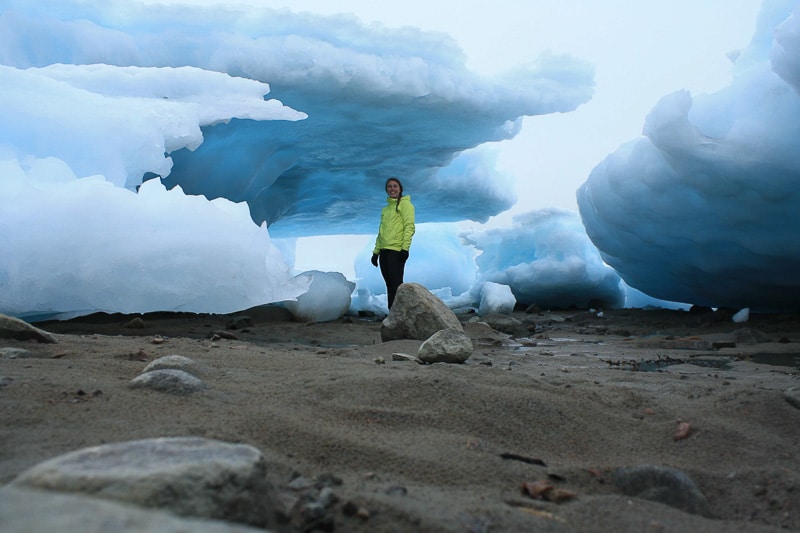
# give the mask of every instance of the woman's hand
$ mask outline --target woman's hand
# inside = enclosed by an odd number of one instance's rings
[[[378,254],[372,254],[371,261],[372,265],[376,267],[378,266]]]

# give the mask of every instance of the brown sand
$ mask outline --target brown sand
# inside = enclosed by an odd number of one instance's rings
[[[229,315],[145,314],[145,329],[124,328],[132,316],[96,315],[68,321],[36,324],[59,337],[56,345],[4,340],[0,346],[31,349],[39,358],[0,359],[0,483],[6,483],[27,468],[52,457],[87,446],[151,437],[197,436],[256,446],[271,465],[271,481],[283,490],[296,474],[312,480],[331,475],[342,480],[333,488],[340,501],[328,512],[338,531],[766,531],[800,528],[800,412],[783,394],[799,384],[800,315],[754,316],[744,324],[676,311],[618,310],[603,315],[577,310],[537,314],[513,313],[535,331],[512,338],[472,325],[467,328],[477,347],[465,365],[426,365],[392,360],[395,352],[415,354],[420,341],[380,342],[380,321],[353,317],[330,323],[306,325],[282,320],[269,308],[247,310],[254,326],[232,331],[239,339],[208,338],[215,331],[224,330]],[[686,513],[664,504],[624,495],[610,479],[615,467],[658,464],[683,470],[708,498],[711,518]],[[173,353],[197,360],[209,389],[185,397],[127,387],[151,360]],[[523,483],[543,481],[576,497],[557,503],[523,493]],[[681,421],[690,424],[688,437],[674,440]],[[650,371],[643,363],[661,360]]]

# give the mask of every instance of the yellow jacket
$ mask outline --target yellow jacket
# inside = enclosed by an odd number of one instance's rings
[[[388,249],[399,251],[410,249],[412,238],[415,232],[415,210],[410,196],[402,196],[399,201],[391,198],[387,198],[387,205],[382,209],[379,229],[373,253],[378,254],[381,249]]]

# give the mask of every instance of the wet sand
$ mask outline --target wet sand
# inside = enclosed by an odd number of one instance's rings
[[[800,384],[800,315],[752,315],[747,323],[735,323],[717,313],[701,315],[680,311],[616,310],[599,314],[582,309],[511,315],[521,323],[506,333],[461,317],[476,349],[466,363],[425,365],[393,359],[393,353],[416,354],[420,340],[381,342],[378,318],[350,317],[324,324],[296,324],[275,308],[263,307],[232,315],[154,313],[141,316],[143,328],[126,327],[134,316],[97,314],[68,321],[35,324],[57,336],[57,345],[0,339],[0,347],[23,347],[36,357],[0,359],[0,484],[39,462],[86,446],[152,437],[195,436],[251,445],[261,450],[270,466],[270,481],[288,494],[293,477],[336,479],[337,502],[327,512],[327,526],[339,531],[374,532],[415,531],[773,531],[800,528],[800,409],[787,398]],[[613,476],[616,469],[643,465],[674,468],[688,475],[708,502],[706,516],[626,493]],[[127,387],[151,360],[174,353],[195,360],[207,390],[183,396]],[[226,330],[235,316],[247,316],[253,324]],[[555,489],[537,495],[534,486]]]

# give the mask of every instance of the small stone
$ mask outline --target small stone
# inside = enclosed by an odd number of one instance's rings
[[[705,516],[709,516],[708,501],[696,485],[684,472],[672,468],[655,465],[645,465],[633,467],[625,467],[616,469],[612,475],[614,483],[627,495],[661,503],[680,509],[686,512]]]
[[[450,363],[463,363],[470,357],[474,349],[474,346],[471,339],[461,330],[451,328],[437,331],[419,347],[418,355],[419,360],[428,363],[435,363],[439,362]]]
[[[318,502],[310,502],[303,505],[302,510],[303,519],[307,522],[311,522],[320,519],[324,514],[324,507]]]
[[[338,497],[335,494],[332,488],[328,487],[324,487],[320,492],[318,502],[325,508],[327,508],[334,504],[338,501]]]
[[[784,392],[784,398],[794,407],[800,409],[800,388],[794,387],[789,389]]]
[[[513,335],[519,335],[527,333],[527,326],[522,322],[513,317],[506,314],[496,313],[489,313],[480,317],[479,320],[486,323],[494,330]]]
[[[329,473],[324,473],[317,476],[316,480],[318,485],[324,487],[340,486],[343,484],[343,480],[339,477],[333,474]]]
[[[228,331],[219,330],[213,332],[209,334],[209,338],[212,340],[226,339],[229,340],[239,340],[238,336]]]
[[[233,330],[242,329],[253,326],[253,322],[250,316],[235,316],[230,318],[226,324],[225,329],[229,330]]]
[[[41,343],[57,343],[55,336],[50,333],[35,327],[20,319],[2,314],[0,314],[0,338],[9,338],[19,340],[34,340]]]
[[[313,487],[313,483],[308,479],[302,476],[297,476],[289,482],[288,487],[296,491],[300,491],[309,489]]]
[[[732,333],[735,339],[738,344],[752,345],[770,342],[773,340],[767,335],[760,331],[749,328],[742,328],[736,330]]]
[[[188,372],[196,365],[195,361],[189,358],[179,355],[167,355],[157,359],[148,364],[143,371],[143,373],[159,370],[167,369],[182,370]]]
[[[183,395],[190,394],[205,389],[206,387],[204,382],[196,377],[182,370],[168,369],[163,369],[146,372],[130,381],[130,388],[147,388],[161,392],[178,395]]]
[[[374,359],[374,361],[377,364],[381,365],[385,364],[385,359],[381,356],[378,357]]]
[[[144,320],[140,317],[136,317],[123,325],[124,328],[135,329],[145,329],[146,327]]]
[[[398,495],[402,496],[406,495],[408,491],[407,491],[406,487],[399,485],[395,485],[386,489],[386,494],[389,495]]]
[[[8,347],[0,349],[0,358],[9,359],[14,359],[31,358],[36,357],[34,353],[28,350],[19,348]]]

